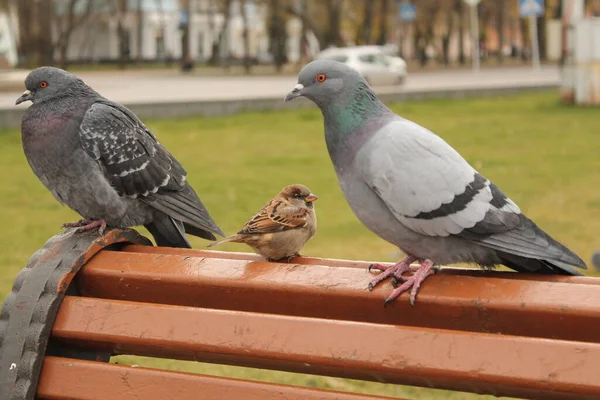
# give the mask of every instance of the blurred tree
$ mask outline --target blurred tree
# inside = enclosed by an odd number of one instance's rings
[[[343,0],[323,0],[321,4],[326,8],[328,20],[326,26],[326,30],[323,36],[322,48],[326,48],[333,45],[338,47],[344,45],[341,35],[341,24]]]
[[[464,15],[463,0],[454,0],[453,8],[458,20],[458,60],[461,65],[465,64],[466,60],[464,48],[464,36],[465,28]]]
[[[43,65],[53,64],[52,22],[53,11],[54,5],[52,0],[26,1],[22,0],[16,2],[20,29],[19,48],[19,54],[21,57],[21,64],[27,67],[31,68]]]
[[[455,22],[456,17],[454,8],[452,4],[447,1],[441,11],[444,23],[442,31],[441,39],[442,45],[442,57],[444,65],[448,66],[450,62],[450,56],[449,52],[450,44],[450,40],[453,34],[455,34],[454,30]]]
[[[359,24],[356,29],[356,36],[355,41],[357,45],[364,45],[371,44],[371,37],[372,37],[374,9],[375,2],[373,1],[363,0],[363,16],[362,23]]]
[[[377,41],[377,45],[385,45],[387,41],[388,27],[387,21],[389,5],[389,0],[380,0],[379,26],[379,33]]]
[[[269,21],[268,26],[269,50],[273,58],[277,71],[280,72],[283,66],[287,61],[287,56],[286,52],[287,48],[287,34],[286,23],[282,15],[282,10],[280,6],[281,5],[279,0],[270,0],[269,5]]]
[[[498,46],[498,52],[497,54],[498,62],[501,63],[503,62],[503,50],[505,42],[504,38],[505,22],[505,17],[506,9],[504,1],[496,2],[497,11],[497,15],[496,19],[497,21],[496,28],[497,26]]]
[[[192,22],[191,7],[191,0],[182,0],[180,3],[181,7],[180,12],[180,21],[179,28],[181,32],[181,67],[183,71],[187,71],[191,70],[193,66],[193,62],[191,58],[190,49],[190,26]]]
[[[137,6],[136,4],[137,14],[136,22],[137,32],[137,42],[136,55],[137,65],[141,64],[142,60],[143,44],[144,40],[143,39],[143,24],[144,20],[143,5],[142,7],[143,0],[137,0]]]
[[[309,13],[309,7],[308,0],[300,0],[300,8],[299,12],[304,18],[300,18],[301,22],[301,32],[299,40],[299,50],[300,52],[298,60],[298,64],[303,65],[307,59],[308,47],[309,45],[307,36],[308,30],[307,17]]]
[[[419,0],[416,4],[418,8],[417,14],[417,18],[414,24],[415,28],[414,41],[414,47],[421,66],[425,66],[428,61],[427,48],[432,45],[435,39],[435,31],[434,31],[441,7],[441,2],[434,0]]]
[[[226,52],[228,56],[228,48],[229,44],[226,41],[227,32],[229,27],[231,12],[231,0],[222,0],[215,3],[221,6],[219,10],[223,16],[223,22],[218,34],[213,41],[211,57],[208,64],[216,65],[223,61],[221,56]],[[228,62],[227,57],[225,57],[226,61],[225,62],[226,67],[228,66]]]
[[[127,0],[116,0],[115,6],[113,9],[113,14],[116,15],[117,23],[117,34],[119,42],[119,55],[118,64],[121,69],[125,69],[130,57],[130,38],[129,31],[125,25],[125,19],[128,9],[128,4]]]
[[[243,38],[244,52],[243,63],[246,74],[250,74],[252,65],[251,66],[250,53],[250,47],[249,28],[248,24],[249,24],[247,11],[247,0],[241,0],[241,14],[243,21]]]
[[[83,26],[85,22],[89,20],[97,0],[68,0],[68,2],[62,2],[64,7],[60,7],[60,11],[56,14],[53,9],[50,15],[54,15],[54,19],[57,35],[54,44],[54,48],[59,52],[59,67],[66,69],[68,66],[68,56],[67,54],[72,33],[77,29]]]

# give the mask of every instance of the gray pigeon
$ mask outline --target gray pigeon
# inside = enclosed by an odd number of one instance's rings
[[[369,284],[369,290],[387,278],[392,277],[392,284],[401,283],[386,300],[385,306],[410,288],[410,301],[413,306],[419,286],[425,278],[435,272],[434,264],[473,263],[488,268],[503,264],[519,272],[546,274],[581,275],[573,266],[586,269],[586,265],[578,256],[544,232],[522,213],[518,206],[471,166],[445,141],[428,130],[395,114],[379,100],[363,78],[354,70],[340,62],[321,60],[306,65],[299,74],[298,83],[286,97],[285,102],[304,95],[321,109],[324,119],[326,144],[345,197],[358,219],[378,236],[397,246],[407,254],[406,258],[391,267],[375,264],[371,266],[383,271]],[[421,261],[419,269],[410,277],[403,278],[413,261]]]
[[[42,67],[30,72],[25,81],[26,91],[17,99],[16,105],[28,100],[33,103],[25,112],[22,122],[22,142],[25,155],[33,171],[59,202],[70,207],[84,218],[78,222],[64,224],[64,227],[79,227],[78,232],[99,228],[102,235],[106,227],[120,228],[143,225],[151,232],[158,246],[191,248],[184,232],[210,240],[216,239],[213,233],[223,235],[192,188],[186,181],[186,172],[176,159],[162,146],[144,124],[127,108],[103,97],[75,76],[61,69],[50,67]]]

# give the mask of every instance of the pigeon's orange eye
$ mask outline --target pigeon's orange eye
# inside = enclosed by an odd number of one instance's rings
[[[45,81],[42,81],[39,85],[40,88],[46,88],[48,85],[49,84]]]
[[[318,74],[316,78],[317,82],[324,82],[326,79],[327,78],[325,74]]]

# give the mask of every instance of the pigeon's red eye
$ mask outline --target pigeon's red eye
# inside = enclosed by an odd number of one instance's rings
[[[42,81],[39,85],[40,88],[46,88],[48,85],[49,84],[45,81]]]
[[[318,74],[316,78],[317,82],[324,82],[326,79],[327,78],[325,74]]]

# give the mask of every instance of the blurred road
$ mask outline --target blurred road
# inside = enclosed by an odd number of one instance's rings
[[[144,104],[174,102],[183,102],[264,98],[283,98],[296,82],[295,77],[283,76],[260,77],[256,76],[211,77],[187,75],[176,73],[163,74],[131,71],[121,72],[83,72],[78,74],[85,82],[107,98],[118,102],[130,104]],[[559,69],[555,66],[544,66],[538,71],[534,71],[531,67],[484,69],[476,74],[470,71],[425,72],[409,74],[405,85],[396,87],[375,87],[377,93],[387,93],[400,91],[413,92],[460,89],[520,87],[553,84],[559,84]],[[14,102],[21,92],[0,93],[0,109],[24,108],[29,105],[14,106]]]

